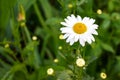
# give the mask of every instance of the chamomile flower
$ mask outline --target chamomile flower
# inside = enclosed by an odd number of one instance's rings
[[[107,78],[107,74],[103,72],[102,73],[101,71],[100,76],[102,79],[106,79]]]
[[[47,71],[48,76],[49,75],[53,75],[54,71],[54,69],[52,68],[48,68]]]
[[[73,14],[70,16],[66,16],[68,17],[64,19],[65,21],[66,22],[61,22],[61,24],[65,27],[60,28],[61,32],[64,34],[63,38],[67,40],[66,41],[68,44],[69,42],[71,46],[72,45],[76,42],[79,41],[79,43],[83,46],[85,46],[85,42],[88,42],[90,44],[95,41],[95,37],[94,39],[93,34],[96,35],[98,35],[97,31],[95,30],[98,29],[98,25],[93,23],[96,22],[94,21],[96,20],[88,17],[84,17],[82,20],[81,16],[77,15],[77,16],[76,18]]]
[[[78,58],[76,61],[77,66],[81,67],[85,66],[85,60],[82,58]]]

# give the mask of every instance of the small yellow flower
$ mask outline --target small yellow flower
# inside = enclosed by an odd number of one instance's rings
[[[37,40],[37,36],[33,36],[32,39],[32,40],[36,41],[34,40]]]
[[[61,50],[62,48],[62,46],[59,46],[58,49]]]
[[[97,12],[97,14],[102,14],[102,10],[100,9],[98,9]]]
[[[64,39],[63,35],[61,34],[59,37],[60,40]]]
[[[52,68],[48,68],[47,71],[48,76],[49,75],[53,75],[54,73],[54,69]]]
[[[101,71],[100,76],[102,79],[106,79],[107,78],[107,74],[103,72],[102,73]]]
[[[58,59],[54,59],[54,62],[57,63],[58,63]]]
[[[9,46],[8,42],[7,45],[6,43],[4,47],[6,48],[10,47]]]
[[[72,8],[74,6],[72,4],[68,4],[68,8]]]
[[[76,61],[76,65],[80,67],[86,66],[85,65],[85,60],[82,58],[78,58]]]

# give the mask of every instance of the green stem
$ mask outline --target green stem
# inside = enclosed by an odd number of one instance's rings
[[[41,24],[42,25],[44,29],[48,30],[48,29],[45,23],[41,13],[40,14],[39,8],[36,2],[35,4],[34,2],[33,6],[37,16],[38,16],[38,19]]]
[[[81,55],[82,51],[80,46],[79,45],[76,51],[76,57],[83,57]]]
[[[23,27],[26,34],[26,36],[28,40],[28,42],[31,42],[31,37],[29,32],[27,28],[27,26],[25,26]]]
[[[33,53],[34,60],[35,66],[38,70],[40,62],[40,61],[38,53],[37,46],[35,46],[34,49],[34,51],[30,53]],[[27,38],[28,43],[32,42],[32,40],[30,34],[26,25],[25,25],[22,27],[25,33],[25,37]],[[23,36],[24,36],[24,35],[23,34]]]
[[[82,56],[84,59],[85,55],[86,46],[85,46],[82,52]]]
[[[77,15],[78,9],[77,11],[78,7],[78,0],[76,0],[76,7],[75,5],[76,9],[75,7],[75,12]]]
[[[48,48],[45,48],[47,54],[50,60],[53,60],[54,58],[52,54]]]
[[[82,80],[82,67],[78,72],[78,80]]]
[[[14,11],[15,10],[11,9],[11,17],[10,24],[13,36],[14,36],[15,42],[12,44],[16,46],[20,49],[21,52],[20,38],[19,31],[19,25],[15,23],[15,18],[14,14],[15,16]],[[17,60],[15,61],[20,62],[18,58],[17,58],[15,54],[12,54],[12,56]],[[22,59],[23,61],[23,56]]]
[[[41,51],[40,55],[41,53],[41,58],[44,65],[44,61],[43,61],[45,53],[45,51],[44,53],[45,49],[48,39],[50,36],[48,34],[45,39],[42,47]]]

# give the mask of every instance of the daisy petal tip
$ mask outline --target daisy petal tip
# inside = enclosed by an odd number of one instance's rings
[[[60,28],[60,31],[64,30],[62,29],[64,28]]]
[[[60,22],[61,25],[63,22]]]
[[[71,46],[74,44],[70,43],[70,47]]]
[[[95,42],[95,40],[91,40],[94,42]]]
[[[60,24],[64,24],[64,22],[60,22]]]
[[[71,16],[74,16],[74,14],[71,14]]]
[[[64,26],[64,23],[62,22],[59,23]]]
[[[85,43],[80,43],[80,44],[83,48],[85,45]]]
[[[69,43],[71,47],[72,46],[74,42],[70,41]]]
[[[98,35],[98,33],[94,34],[97,35]]]
[[[84,45],[86,44],[81,44],[82,47],[86,46]]]

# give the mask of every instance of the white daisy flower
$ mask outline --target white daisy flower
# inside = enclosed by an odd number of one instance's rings
[[[98,29],[98,25],[93,23],[95,22],[95,20],[88,17],[84,17],[83,20],[78,14],[76,18],[73,14],[70,16],[66,16],[68,17],[64,19],[65,21],[66,22],[61,22],[61,24],[65,27],[60,28],[61,32],[64,34],[63,38],[67,40],[65,41],[71,44],[69,45],[73,45],[75,41],[76,42],[79,41],[79,43],[83,46],[85,46],[85,42],[89,42],[87,43],[91,44],[93,40],[94,42],[95,40],[93,36],[93,34],[96,35],[98,35],[97,31],[95,30]]]

